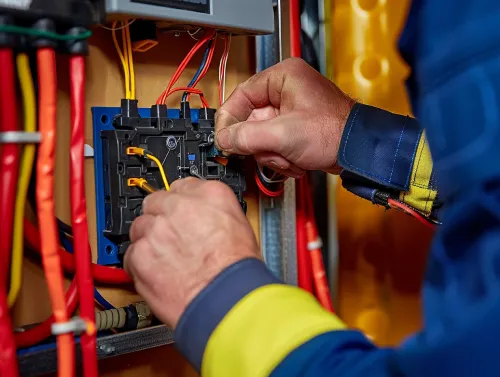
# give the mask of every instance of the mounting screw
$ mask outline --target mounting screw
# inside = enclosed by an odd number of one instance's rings
[[[179,31],[175,31],[174,34],[174,36],[178,38],[179,36],[180,38],[181,33]]]
[[[177,141],[175,137],[173,136],[169,136],[166,141],[166,144],[169,149],[175,149],[177,146]]]
[[[108,355],[114,353],[116,349],[115,348],[114,346],[107,344],[103,344],[99,346],[100,350],[104,352],[104,353]]]
[[[198,133],[196,135],[197,140],[198,139],[199,139],[201,135]]]

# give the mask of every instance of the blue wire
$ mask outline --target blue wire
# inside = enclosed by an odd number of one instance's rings
[[[94,287],[94,298],[98,304],[104,308],[106,310],[115,309],[115,307],[104,298],[97,289],[97,288]],[[60,241],[62,245],[69,253],[73,254],[74,252],[73,246],[71,242],[67,237],[65,233],[60,229],[59,228],[59,233]]]
[[[211,39],[208,44],[201,63],[197,71],[192,79],[188,85],[191,88],[194,84],[200,75],[206,64],[210,50],[211,47],[213,43],[213,39]],[[183,102],[187,101],[187,99],[188,93],[184,93],[182,100]]]

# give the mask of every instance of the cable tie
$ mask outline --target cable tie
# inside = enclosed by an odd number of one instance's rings
[[[88,323],[80,317],[73,317],[72,319],[66,322],[62,323],[53,323],[51,326],[51,333],[55,336],[73,333],[71,334],[79,335],[88,331],[89,329]]]
[[[323,244],[321,238],[318,237],[316,240],[308,242],[307,247],[309,251],[313,251],[322,248]]]
[[[0,144],[37,144],[41,142],[41,136],[40,132],[35,132],[13,131],[8,131],[6,132],[0,132]]]

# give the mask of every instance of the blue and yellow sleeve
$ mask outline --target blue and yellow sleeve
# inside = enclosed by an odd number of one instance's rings
[[[425,133],[420,126],[417,120],[408,116],[397,115],[368,105],[357,103],[353,108],[346,123],[341,142],[338,155],[338,163],[343,169],[341,176],[343,186],[351,192],[376,204],[388,207],[388,198],[393,199],[401,202],[416,210],[424,216],[433,220],[438,220],[438,213],[442,206],[438,196],[437,182],[433,169],[433,162]]]

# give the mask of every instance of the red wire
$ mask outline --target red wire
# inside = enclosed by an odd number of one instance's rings
[[[192,87],[195,88],[198,84],[206,75],[211,65],[213,58],[215,50],[216,44],[216,39],[214,38],[212,45],[210,48],[209,53],[207,57],[207,60],[200,74],[197,79],[193,84]],[[189,93],[187,98],[189,102],[190,97]]]
[[[199,95],[203,105],[203,107],[207,108],[210,106],[209,105],[201,90],[199,89],[194,88],[190,87],[179,87],[171,89],[167,94],[167,97],[171,95],[172,93],[181,91]]]
[[[24,348],[32,346],[43,341],[51,336],[51,327],[54,322],[54,317],[51,316],[43,322],[34,327],[22,332],[15,333],[15,342],[18,348]],[[74,313],[78,304],[78,292],[76,279],[72,281],[72,282],[66,293],[66,306],[68,314]]]
[[[306,232],[307,212],[306,199],[304,191],[305,178],[296,179],[296,222],[297,244],[297,257],[298,279],[298,286],[303,289],[313,294],[312,268],[310,262],[310,256],[307,247],[307,236]]]
[[[94,281],[105,284],[131,284],[132,280],[126,272],[122,269],[92,264],[91,269]],[[40,234],[37,228],[30,221],[25,218],[24,221],[24,236],[28,247],[36,252],[40,253]],[[73,255],[62,248],[59,248],[58,252],[61,264],[64,270],[69,273],[75,273],[75,264]]]
[[[59,247],[58,233],[55,215],[54,190],[54,179],[57,113],[57,86],[55,52],[52,48],[40,48],[37,53],[39,92],[39,125],[42,141],[38,149],[36,193],[38,213],[41,229],[41,254],[51,302],[56,323],[66,323],[70,319],[66,310],[66,304],[64,292],[64,281],[58,253]],[[70,377],[74,376],[75,359],[74,336],[70,333],[57,335],[58,367],[58,375],[65,377]]]
[[[0,148],[0,222],[1,226],[0,249],[0,375],[8,377],[19,375],[15,353],[15,345],[7,301],[7,281],[9,272],[13,227],[14,209],[17,185],[18,167],[18,155],[19,149],[16,144],[2,144]],[[0,132],[17,131],[17,115],[16,90],[14,78],[15,74],[12,49],[0,48]]]
[[[408,206],[393,199],[389,199],[388,202],[390,205],[398,208],[417,219],[420,222],[430,229],[434,229],[436,227],[428,221],[420,214],[419,213]]]
[[[267,196],[272,197],[277,197],[282,195],[284,191],[284,187],[283,187],[279,190],[275,192],[270,190],[265,187],[260,178],[257,172],[255,174],[255,180],[257,185],[261,192]]]
[[[91,270],[91,252],[88,240],[88,230],[84,178],[84,142],[85,120],[85,60],[83,56],[71,56],[70,61],[71,122],[72,126],[70,156],[71,160],[70,181],[71,210],[74,241],[74,252],[76,264],[76,278],[80,299],[80,315],[82,319],[93,325],[90,330],[81,335],[81,345],[84,377],[98,377],[94,304],[94,287]]]
[[[291,48],[291,56],[301,58],[301,30],[300,9],[299,0],[290,0],[290,7],[289,12],[290,26]]]
[[[187,66],[194,55],[206,42],[214,37],[216,31],[212,31],[208,32],[204,37],[197,42],[183,60],[172,77],[166,89],[162,93],[155,104],[163,104],[166,100],[171,89],[179,79]]]

